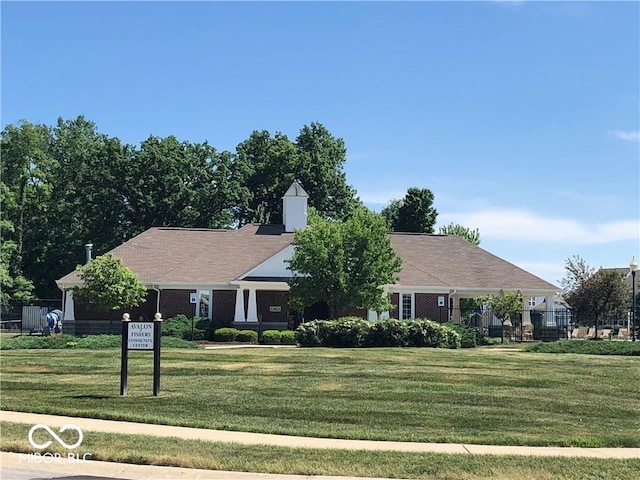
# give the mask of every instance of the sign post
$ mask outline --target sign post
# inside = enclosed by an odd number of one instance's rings
[[[147,351],[153,351],[154,355],[153,366],[153,395],[158,397],[160,389],[160,354],[161,330],[162,314],[156,313],[152,322],[146,321],[130,321],[130,314],[124,313],[122,321],[122,335],[121,368],[120,395],[124,396],[127,392],[128,377],[128,354],[129,350]]]
[[[128,324],[130,320],[130,317],[128,313],[124,313],[122,319],[122,334],[121,357],[120,387],[120,395],[122,396],[126,395],[127,391],[128,376]]]
[[[154,345],[153,352],[154,358],[153,381],[153,395],[158,397],[160,390],[160,357],[161,335],[161,328],[162,316],[159,312],[154,315],[153,343]]]

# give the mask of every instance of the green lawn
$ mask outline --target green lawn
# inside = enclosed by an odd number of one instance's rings
[[[326,450],[245,445],[131,435],[85,432],[84,440],[78,454],[90,453],[93,460],[236,471],[307,475],[342,475],[393,478],[471,480],[489,479],[496,480],[530,480],[534,479],[555,480],[618,480],[635,478],[640,468],[640,459],[617,459],[483,455],[410,453],[375,451]],[[27,441],[30,425],[1,422],[0,450],[24,453],[35,452]],[[67,452],[54,443],[47,451],[64,456]]]
[[[119,397],[119,350],[36,350],[2,351],[1,409],[246,431],[359,439],[452,442],[518,445],[640,446],[640,403],[637,390],[640,383],[640,358],[564,354],[560,355],[486,350],[390,349],[290,349],[163,350],[161,397],[152,397],[152,354],[137,351],[130,354],[129,395]]]

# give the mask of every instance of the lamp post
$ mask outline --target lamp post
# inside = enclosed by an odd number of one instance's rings
[[[631,315],[632,325],[632,329],[631,333],[632,337],[632,341],[636,342],[636,337],[635,333],[636,329],[636,301],[635,284],[636,286],[635,278],[636,272],[638,268],[638,263],[634,256],[630,264],[630,268],[632,279],[632,311]]]

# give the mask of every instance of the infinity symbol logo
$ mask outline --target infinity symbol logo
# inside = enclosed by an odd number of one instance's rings
[[[62,446],[67,449],[74,449],[81,445],[83,438],[83,432],[76,424],[69,424],[65,425],[58,431],[61,433],[69,429],[74,430],[78,433],[78,439],[76,443],[70,445],[63,441],[49,426],[42,424],[35,424],[30,430],[28,436],[29,443],[35,448],[40,449],[44,449],[51,445],[52,441],[49,440],[42,444],[39,444],[34,441],[33,436],[34,432],[39,429],[45,429],[51,436],[54,439]]]

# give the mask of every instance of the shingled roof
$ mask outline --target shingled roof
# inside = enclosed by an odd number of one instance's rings
[[[167,286],[174,285],[204,285],[225,284],[238,279],[258,265],[272,257],[290,245],[294,237],[292,233],[285,233],[283,225],[270,225],[248,224],[237,230],[221,230],[159,227],[150,229],[109,252],[119,258],[146,284]],[[398,283],[402,286],[479,290],[557,291],[557,287],[478,247],[457,236],[403,233],[391,233],[390,238],[395,251],[403,259],[403,266]],[[75,271],[57,281],[62,288],[79,283],[79,277]]]
[[[268,225],[248,224],[237,230],[223,230],[159,227],[150,229],[114,249],[110,253],[119,258],[146,284],[180,284],[203,285],[229,282],[236,279],[289,245],[293,240],[293,233],[284,233],[283,225]],[[75,271],[57,281],[60,286],[77,283],[80,279]]]
[[[407,233],[391,233],[391,241],[395,251],[403,259],[403,266],[399,281],[400,285],[416,286],[421,285],[437,287],[449,287],[453,289],[473,289],[537,291],[537,290],[556,291],[557,287],[518,267],[457,236]]]

